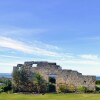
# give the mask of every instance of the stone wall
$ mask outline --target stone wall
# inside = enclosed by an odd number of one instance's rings
[[[28,70],[29,74],[30,72],[35,73],[40,73],[48,83],[49,74],[50,75],[55,75],[56,81],[56,91],[60,90],[59,89],[59,85],[57,84],[67,84],[74,85],[76,88],[80,86],[85,86],[89,89],[94,91],[95,90],[95,86],[96,78],[95,76],[87,76],[83,75],[80,73],[76,71],[71,70],[67,70],[63,69],[58,65],[56,65],[56,63],[43,62],[33,61],[29,61],[31,62],[26,62],[23,64],[19,64],[15,67],[13,67],[13,70],[18,70],[22,67]],[[37,64],[37,66],[35,67],[31,67],[35,64]]]

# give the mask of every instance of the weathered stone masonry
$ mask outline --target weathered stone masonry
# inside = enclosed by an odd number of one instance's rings
[[[33,61],[29,61],[31,62],[26,62],[23,64],[18,64],[17,66],[13,67],[13,70],[17,70],[22,67],[28,70],[29,74],[32,72],[33,73],[40,73],[48,83],[48,79],[49,75],[55,75],[56,81],[56,90],[57,92],[59,88],[58,84],[71,84],[75,86],[76,88],[80,86],[85,86],[89,89],[91,90],[95,90],[95,86],[96,78],[95,76],[87,76],[83,75],[80,73],[76,71],[71,70],[67,70],[63,69],[58,65],[56,65],[56,63],[43,62]],[[31,67],[35,64],[37,64],[37,66],[35,67]]]

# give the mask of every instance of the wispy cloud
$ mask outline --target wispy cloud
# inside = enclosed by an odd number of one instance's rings
[[[98,55],[86,54],[84,54],[79,56],[82,58],[85,59],[97,60],[98,59]]]
[[[33,54],[37,55],[36,54],[40,55],[49,56],[59,56],[59,54],[55,52],[46,50],[46,49],[39,48],[38,46],[33,46],[23,42],[11,39],[11,38],[4,37],[0,37],[0,47],[3,47],[12,49],[26,53]]]
[[[21,57],[9,55],[4,55],[0,54],[0,57],[9,58],[14,58],[12,59],[16,58],[14,59],[18,58],[16,59],[23,58]]]
[[[86,71],[86,69],[88,69],[92,67],[93,69],[96,65],[96,69],[99,65],[100,67],[100,57],[99,59],[98,55],[92,54],[85,54],[77,55],[71,54],[64,52],[63,51],[63,50],[56,46],[40,42],[36,41],[34,43],[34,41],[30,43],[20,41],[12,39],[13,38],[1,37],[0,38],[0,48],[3,49],[8,49],[8,48],[15,52],[19,54],[19,56],[13,56],[17,54],[12,55],[14,54],[1,54],[0,57],[1,58],[0,61],[0,66],[9,66],[6,68],[9,68],[8,70],[6,69],[6,73],[9,70],[10,73],[12,70],[12,68],[15,64],[15,66],[19,63],[24,63],[24,61],[29,60],[33,60],[34,57],[36,58],[34,60],[39,60],[46,61],[55,62],[60,65],[64,68],[69,69],[67,68],[74,69],[80,71],[81,71],[82,73],[86,74],[88,73],[84,73],[84,71]],[[0,67],[2,71],[3,69],[5,73],[5,68]],[[82,71],[81,68],[81,66],[84,70],[83,72]],[[27,56],[29,55],[33,55],[31,57]],[[7,59],[6,60],[6,61],[2,59],[3,58]],[[21,58],[20,54],[21,52],[21,55],[23,55]],[[76,65],[78,67],[75,67]],[[10,62],[13,61],[12,63]],[[17,52],[18,50],[19,52]],[[25,56],[24,54],[25,52]],[[72,67],[73,65],[74,67]]]
[[[34,41],[34,44],[40,46],[38,47],[45,48],[51,50],[61,50],[61,48],[57,47],[59,46],[47,44],[39,41]]]
[[[19,51],[25,53],[29,54],[42,56],[55,57],[56,60],[54,61],[61,62],[67,64],[84,64],[84,65],[88,64],[92,65],[91,64],[95,65],[96,63],[96,65],[100,64],[99,62],[100,60],[97,55],[88,54],[84,54],[77,56],[71,55],[69,55],[65,53],[56,52],[49,49],[51,48],[55,48],[54,50],[59,48],[56,46],[51,45],[49,46],[48,44],[44,44],[42,45],[43,47],[44,48],[40,47],[34,43],[32,43],[36,45],[33,45],[29,44],[16,40],[14,40],[10,38],[4,37],[0,37],[0,47],[8,48]],[[5,55],[5,57],[9,57],[13,58],[13,56],[9,55]],[[3,57],[4,57],[4,55],[0,55]],[[48,58],[51,59],[55,59],[53,58]],[[42,44],[41,41],[40,44]]]

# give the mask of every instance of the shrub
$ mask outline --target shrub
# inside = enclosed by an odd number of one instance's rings
[[[33,75],[33,79],[34,89],[35,91],[33,92],[43,93],[47,91],[47,83],[45,79],[38,73],[36,73]]]
[[[2,88],[0,88],[0,93],[4,92]]]
[[[2,81],[2,85],[0,87],[0,93],[3,92],[7,92],[12,90],[12,85],[11,81],[7,79],[3,79]]]
[[[100,85],[100,80],[96,80],[96,84],[99,85]]]
[[[77,90],[77,91],[82,93],[86,93],[88,89],[86,88],[88,87],[83,86],[79,86]]]
[[[100,87],[96,86],[96,91],[99,91],[100,89]]]
[[[75,86],[72,84],[60,84],[59,87],[59,92],[60,92],[67,93],[65,92],[70,93],[77,91],[76,90]]]
[[[96,86],[96,91],[94,92],[99,93],[100,93],[100,87]]]
[[[67,93],[66,92],[68,91],[67,88],[66,84],[60,84],[59,87],[59,92]]]
[[[67,88],[68,92],[75,92],[76,90],[75,86],[71,84],[68,84]]]
[[[6,80],[4,84],[1,88],[2,91],[5,92],[6,92],[12,89],[12,84],[10,80]]]

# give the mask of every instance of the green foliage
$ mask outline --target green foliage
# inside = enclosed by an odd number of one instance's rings
[[[79,86],[77,90],[78,92],[85,93],[88,91],[87,87],[83,86]]]
[[[98,86],[96,86],[96,93],[100,93],[100,87]]]
[[[76,90],[75,86],[72,84],[68,84],[67,87],[67,91],[70,92],[75,92]]]
[[[13,90],[14,92],[18,90],[20,82],[20,71],[19,70],[15,70],[15,72],[14,70],[12,76],[13,74]]]
[[[48,91],[47,90],[47,84],[45,80],[43,78],[39,73],[35,73],[33,76],[33,81],[34,87],[34,91],[40,93]]]
[[[1,81],[4,83],[2,84],[4,85],[0,86],[0,94],[2,92],[6,92],[12,90],[12,84],[10,80]]]
[[[8,80],[5,82],[5,86],[3,88],[4,92],[8,91],[12,89],[12,84],[10,80]]]
[[[100,80],[96,80],[96,84],[99,85],[100,85]]]
[[[70,84],[60,84],[59,87],[59,92],[67,93],[66,92],[68,93],[77,91],[76,90],[76,89],[74,85]]]
[[[14,92],[21,91],[21,92],[26,90],[29,91],[30,91],[29,83],[30,84],[31,83],[28,77],[27,70],[26,70],[23,68],[19,70],[15,70],[13,73],[13,90]]]
[[[0,88],[0,93],[4,92],[2,88]]]
[[[22,68],[19,70],[15,70],[13,73],[13,83],[14,87],[13,85],[13,91],[16,92],[36,92],[40,93],[41,92],[45,92],[47,87],[46,84],[47,86],[46,82],[40,74],[36,73],[33,74],[33,76],[31,72],[29,73],[26,69]]]
[[[67,88],[66,84],[60,84],[59,87],[59,92],[66,93],[68,91]]]

